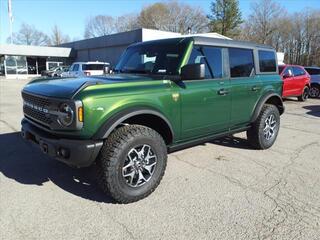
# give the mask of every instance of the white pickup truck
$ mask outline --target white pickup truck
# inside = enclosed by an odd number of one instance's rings
[[[67,72],[63,74],[63,77],[78,77],[89,76],[102,75],[107,71],[106,69],[110,67],[110,63],[100,62],[96,61],[98,62],[74,62],[71,66],[68,72]]]

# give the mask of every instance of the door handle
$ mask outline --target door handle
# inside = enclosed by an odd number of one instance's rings
[[[254,86],[250,89],[253,91],[258,91],[259,89],[259,87],[255,86]]]
[[[218,90],[218,94],[224,96],[228,94],[230,92],[228,90],[221,88],[223,89]]]

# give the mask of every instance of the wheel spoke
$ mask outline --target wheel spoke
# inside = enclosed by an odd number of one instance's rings
[[[145,165],[144,167],[145,171],[146,169],[150,175],[152,175],[152,171],[151,171],[154,165],[155,167],[156,163],[157,162],[154,162],[148,165]]]
[[[146,181],[147,183],[147,180],[143,175],[142,171],[140,169],[138,172],[138,179],[136,185],[137,186],[138,184],[138,186],[145,183]],[[142,181],[144,182],[141,182]]]

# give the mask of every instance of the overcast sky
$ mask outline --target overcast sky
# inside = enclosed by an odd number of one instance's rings
[[[138,13],[141,8],[158,1],[154,0],[11,0],[14,19],[13,30],[17,32],[23,22],[33,25],[39,30],[49,34],[53,25],[57,24],[63,32],[67,34],[73,39],[82,39],[83,37],[85,22],[88,17],[100,14],[107,15],[117,16],[129,13]],[[279,3],[286,8],[288,12],[295,12],[300,11],[305,8],[316,8],[320,9],[320,0],[278,0]],[[9,35],[8,10],[8,0],[0,0],[0,43],[5,43]],[[183,0],[182,2],[195,6],[201,6],[206,13],[209,13],[211,0]],[[250,6],[253,0],[240,0],[240,8],[245,18],[250,12]]]

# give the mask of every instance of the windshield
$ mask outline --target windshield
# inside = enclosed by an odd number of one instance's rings
[[[187,46],[187,42],[182,40],[178,41],[177,40],[173,41],[157,42],[142,44],[130,47],[126,50],[115,69],[116,72],[125,73],[140,73],[145,74],[168,75],[179,75],[179,69],[185,50]]]

